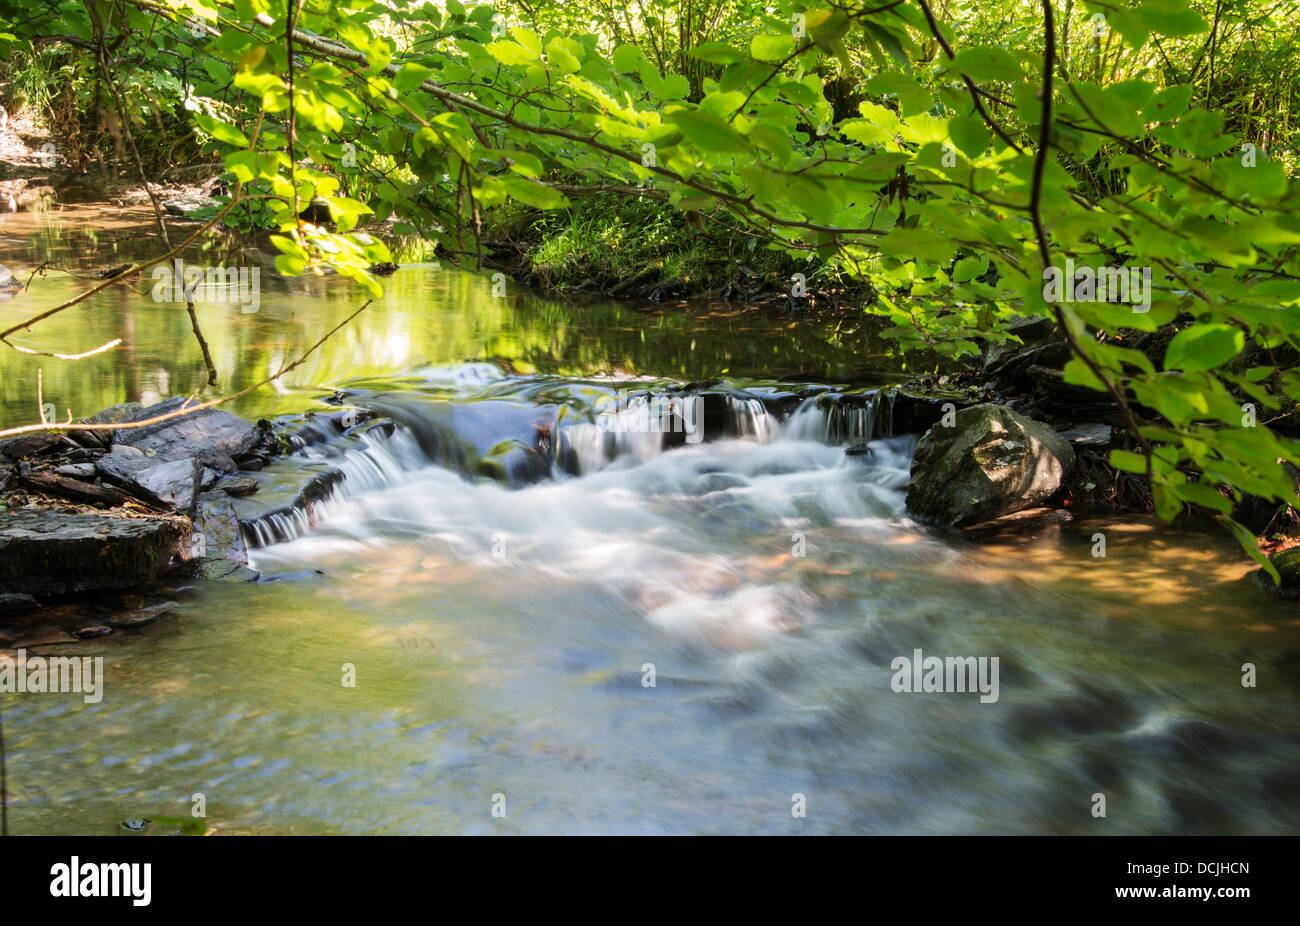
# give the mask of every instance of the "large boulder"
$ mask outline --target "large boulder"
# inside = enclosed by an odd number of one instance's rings
[[[952,427],[936,424],[919,440],[914,454],[906,502],[908,511],[919,520],[958,526],[978,523],[1041,503],[1056,492],[1076,460],[1069,442],[1049,427],[997,404],[978,404],[957,412]]]

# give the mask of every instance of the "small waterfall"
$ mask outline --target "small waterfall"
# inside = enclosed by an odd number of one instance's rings
[[[780,424],[777,418],[770,413],[760,398],[727,396],[728,416],[729,424],[734,422],[735,436],[746,439],[752,439],[762,443],[773,443],[780,435]]]
[[[269,493],[252,496],[249,502],[265,507],[282,500],[286,503],[250,517],[240,517],[247,546],[256,548],[295,539],[329,516],[330,509],[344,500],[366,492],[407,481],[411,473],[428,465],[428,460],[411,434],[401,427],[390,431],[374,428],[356,437],[353,446],[341,447],[336,443],[315,443],[303,445],[288,462],[296,471],[313,470],[319,471],[287,499],[273,489]]]
[[[833,445],[866,443],[878,438],[892,436],[894,393],[882,391],[864,395],[847,395],[828,393],[805,400],[785,424],[785,437],[794,440],[813,441]]]
[[[641,463],[672,448],[726,437],[770,444],[780,436],[780,423],[760,399],[750,396],[713,393],[686,395],[646,393],[620,400],[612,409],[599,411],[595,422],[580,420],[560,425],[555,470],[572,475],[589,474],[616,463]]]
[[[706,392],[651,391],[610,395],[614,402],[535,404],[495,391],[489,399],[466,396],[449,401],[443,393],[423,396],[419,392],[351,395],[349,400],[382,416],[348,427],[356,413],[331,416],[314,415],[296,422],[288,440],[291,452],[259,473],[260,491],[235,502],[248,547],[258,548],[296,539],[331,517],[337,507],[362,494],[409,482],[415,473],[437,465],[472,481],[488,477],[515,488],[540,480],[578,477],[616,466],[635,466],[674,449],[708,441],[733,440],[769,445],[782,439],[780,419],[756,395],[718,390]],[[442,371],[442,378],[468,390],[489,378],[479,369],[475,375],[456,378]],[[861,409],[855,409],[852,428],[862,429]]]

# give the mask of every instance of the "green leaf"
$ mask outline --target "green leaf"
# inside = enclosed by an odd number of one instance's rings
[[[994,80],[1012,82],[1020,80],[1022,76],[1021,67],[1015,58],[1007,51],[996,46],[971,46],[958,52],[954,59],[946,65],[950,68],[960,71],[976,82]]]
[[[1223,324],[1199,324],[1179,332],[1170,342],[1165,353],[1164,366],[1165,370],[1178,369],[1187,372],[1213,369],[1236,357],[1244,347],[1244,333],[1238,328]]]
[[[689,55],[693,57],[710,63],[725,64],[732,64],[745,60],[742,53],[725,42],[710,42],[698,46],[690,50]],[[615,68],[619,70],[631,70],[635,68],[635,62],[629,68]],[[622,46],[622,48],[635,48],[635,46]],[[641,53],[636,49],[638,55]]]
[[[405,64],[394,78],[393,83],[399,93],[407,93],[419,87],[433,73],[429,68],[413,63]]]
[[[988,146],[991,136],[982,119],[968,116],[956,116],[949,120],[948,126],[950,135],[956,147],[969,157],[974,157],[984,152]]]
[[[520,66],[537,62],[540,58],[535,52],[516,42],[510,41],[494,41],[485,46],[486,51],[494,58],[503,64],[510,66]]]
[[[795,46],[794,38],[787,34],[774,34],[767,33],[757,35],[752,39],[750,48],[752,57],[757,60],[771,63],[780,62],[793,53]]]
[[[195,122],[210,135],[219,142],[240,148],[247,148],[249,144],[247,137],[236,127],[200,113],[194,113]]]
[[[552,64],[564,74],[576,73],[581,67],[581,60],[582,50],[580,44],[568,39],[556,38],[547,43],[545,50],[548,63]]]
[[[1111,465],[1117,469],[1128,472],[1140,474],[1145,474],[1147,470],[1147,460],[1144,455],[1120,449],[1112,449],[1109,456]]]
[[[622,73],[627,73],[636,71],[643,57],[641,49],[635,45],[622,45],[614,49],[611,60],[615,71]]]
[[[747,153],[751,150],[747,140],[728,124],[716,116],[699,111],[682,109],[668,114],[667,119],[679,128],[687,139],[700,148],[706,151]]]
[[[559,191],[533,180],[513,176],[505,175],[495,179],[503,185],[511,197],[533,207],[548,210],[562,207],[567,204],[567,198]]]
[[[1218,518],[1219,522],[1228,528],[1236,537],[1243,548],[1261,567],[1273,580],[1276,585],[1281,585],[1281,579],[1275,567],[1259,548],[1257,539],[1253,533],[1240,523],[1229,517],[1225,516]]]

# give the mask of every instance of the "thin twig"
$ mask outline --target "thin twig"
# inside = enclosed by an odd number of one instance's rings
[[[187,308],[195,337],[199,344],[208,374],[208,385],[213,386],[217,385],[218,374],[211,355],[208,344],[201,330],[193,299],[194,290],[192,286],[184,291]]]

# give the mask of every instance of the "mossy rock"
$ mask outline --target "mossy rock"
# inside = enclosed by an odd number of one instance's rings
[[[1300,589],[1300,547],[1295,547],[1272,554],[1270,560],[1277,571],[1281,580],[1281,587],[1285,589]]]

